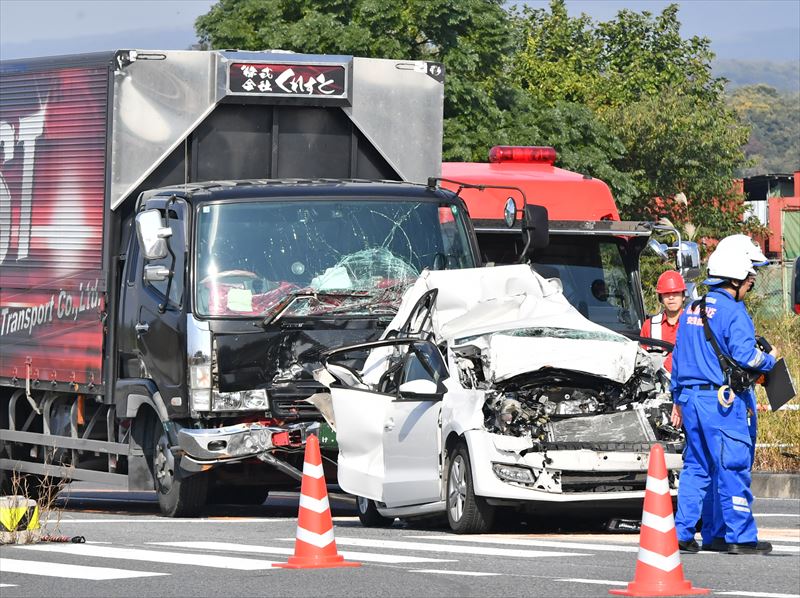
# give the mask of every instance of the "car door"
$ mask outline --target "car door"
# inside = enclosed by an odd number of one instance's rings
[[[391,339],[332,351],[341,354],[351,350],[395,348],[395,356],[385,361],[384,375],[377,387],[361,388],[331,385],[331,393],[339,451],[338,464],[338,482],[345,491],[384,503],[389,507],[438,501],[440,497],[440,443],[439,421],[444,388],[442,381],[449,375],[438,348],[430,342],[411,339]]]

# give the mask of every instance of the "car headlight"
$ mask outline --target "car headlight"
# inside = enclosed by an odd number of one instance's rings
[[[268,405],[267,400],[267,394],[265,389],[252,390],[232,392],[213,392],[213,401],[212,410],[217,411],[258,410],[266,410]]]

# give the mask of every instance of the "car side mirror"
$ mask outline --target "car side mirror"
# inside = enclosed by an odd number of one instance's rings
[[[136,230],[140,247],[145,258],[149,260],[161,259],[166,257],[168,253],[167,243],[166,239],[172,235],[172,229],[169,227],[164,227],[164,223],[159,210],[152,209],[141,212],[136,216]]]
[[[399,393],[402,398],[413,399],[422,399],[437,400],[441,399],[447,389],[442,382],[437,383],[431,380],[421,379],[407,381],[399,386]]]

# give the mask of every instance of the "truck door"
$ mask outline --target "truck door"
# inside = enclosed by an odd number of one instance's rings
[[[144,263],[136,270],[139,274],[137,318],[134,324],[138,350],[147,371],[147,376],[155,381],[166,404],[174,404],[179,397],[182,405],[186,402],[185,387],[186,358],[183,339],[185,339],[186,269],[187,208],[185,203],[179,200],[168,202],[164,199],[151,199],[147,205],[147,209],[158,209],[171,228],[172,234],[167,241],[170,250],[165,258],[150,261],[139,254]],[[163,266],[171,271],[172,275],[165,280],[147,281],[143,273],[148,266]]]

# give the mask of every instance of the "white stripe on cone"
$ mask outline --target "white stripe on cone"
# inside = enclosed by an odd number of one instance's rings
[[[648,550],[640,547],[637,559],[646,564],[666,572],[670,572],[680,565],[680,558],[679,551],[675,551],[672,555],[666,556]]]
[[[310,531],[298,526],[297,530],[296,539],[312,545],[318,548],[324,548],[334,541],[334,532],[332,528],[321,534]]]
[[[313,465],[307,462],[304,462],[303,471],[303,475],[308,476],[315,479],[319,479],[323,477],[324,473],[322,464],[317,465]]]
[[[643,510],[641,523],[642,525],[663,533],[674,529],[674,518],[672,514],[662,517]]]
[[[316,499],[303,494],[301,494],[300,497],[299,506],[317,513],[322,513],[329,509],[329,500],[327,495],[321,499]]]
[[[648,475],[646,483],[646,490],[653,492],[660,495],[669,494],[669,484],[667,478],[659,479],[649,476]]]

